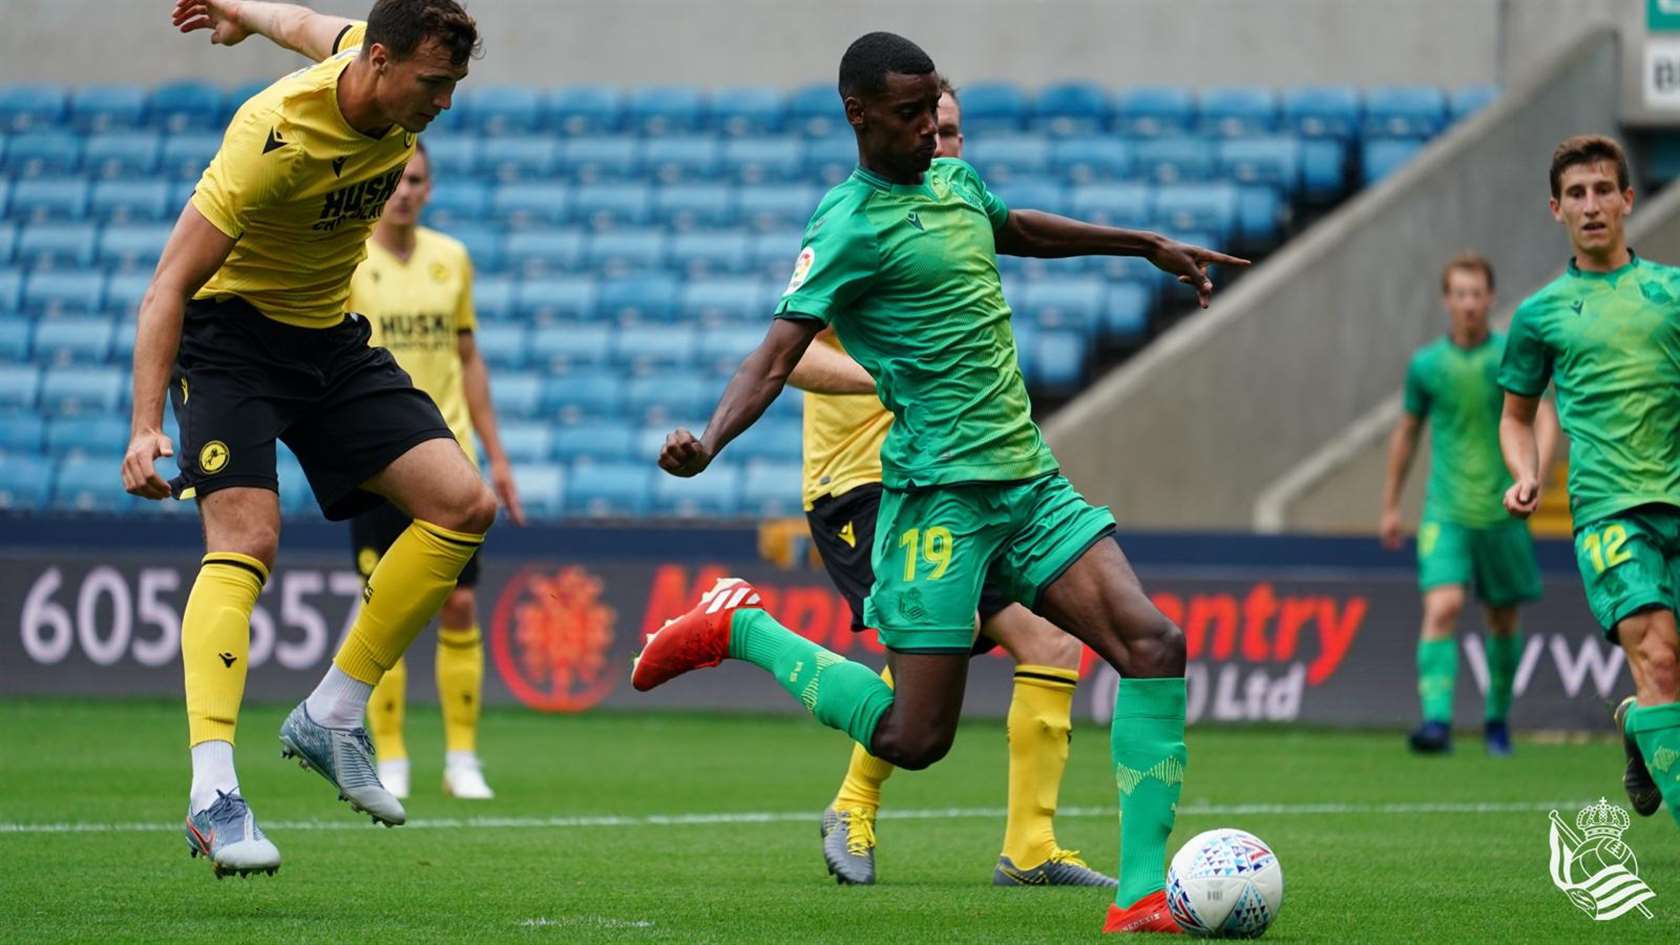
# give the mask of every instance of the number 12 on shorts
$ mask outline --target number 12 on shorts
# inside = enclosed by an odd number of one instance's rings
[[[912,528],[903,533],[898,546],[905,551],[904,579],[907,584],[917,580],[918,556],[934,569],[927,579],[936,581],[942,578],[951,564],[953,552],[953,537],[947,528],[936,526],[925,529]]]
[[[1583,543],[1590,557],[1596,573],[1602,573],[1609,568],[1613,568],[1631,559],[1633,553],[1624,547],[1628,537],[1625,527],[1620,524],[1612,524],[1601,530],[1588,532],[1583,539]]]

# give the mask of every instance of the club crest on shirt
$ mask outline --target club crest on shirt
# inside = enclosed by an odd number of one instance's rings
[[[814,262],[814,250],[808,245],[801,252],[797,258],[793,273],[784,294],[790,293],[802,286],[806,279]]]

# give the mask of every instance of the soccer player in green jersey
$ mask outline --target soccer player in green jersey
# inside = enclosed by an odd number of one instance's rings
[[[1033,422],[999,280],[996,256],[1136,255],[1192,284],[1204,306],[1212,297],[1207,265],[1245,261],[1147,233],[1094,226],[1035,211],[1007,209],[966,162],[935,158],[939,80],[933,61],[915,44],[891,33],[871,33],[854,42],[840,62],[839,90],[859,147],[859,168],[821,201],[809,226],[792,278],[765,339],[742,363],[700,439],[683,429],[669,435],[658,462],[671,475],[696,476],[773,401],[819,330],[832,324],[846,351],[869,371],[894,420],[882,450],[883,490],[872,554],[875,579],[864,616],[888,649],[895,690],[865,665],[845,660],[775,623],[745,582],[721,580],[694,609],[650,636],[633,672],[633,685],[645,691],[687,671],[735,658],[763,667],[814,715],[898,768],[923,769],[947,754],[956,733],[982,583],[989,581],[1085,642],[1120,673],[1110,743],[1121,808],[1119,885],[1104,928],[1110,931],[1177,931],[1163,894],[1165,850],[1185,769],[1184,634],[1150,603],[1111,534],[1115,519],[1074,492]]]
[[[1510,754],[1508,718],[1515,672],[1522,650],[1516,606],[1540,597],[1540,578],[1527,523],[1510,519],[1501,501],[1511,482],[1500,453],[1498,429],[1503,394],[1497,378],[1506,338],[1489,330],[1488,315],[1494,296],[1493,266],[1481,255],[1463,254],[1446,263],[1442,275],[1443,304],[1450,318],[1449,333],[1415,352],[1405,377],[1403,414],[1390,438],[1380,534],[1386,547],[1399,548],[1401,536],[1400,494],[1425,422],[1432,428],[1432,456],[1427,495],[1416,542],[1424,612],[1416,659],[1423,724],[1409,736],[1412,749],[1424,754],[1449,751],[1457,659],[1454,631],[1470,587],[1485,605],[1488,633],[1484,640],[1487,674],[1484,734],[1487,751],[1496,757]],[[1542,469],[1548,468],[1557,433],[1555,412],[1542,406],[1536,427]]]
[[[1571,443],[1568,485],[1577,559],[1590,608],[1609,640],[1622,646],[1637,689],[1614,713],[1628,758],[1623,781],[1633,808],[1648,817],[1663,800],[1680,823],[1680,643],[1675,616],[1680,584],[1680,269],[1643,260],[1627,245],[1623,223],[1634,202],[1627,159],[1617,142],[1599,135],[1566,138],[1554,151],[1549,172],[1552,216],[1566,229],[1574,254],[1563,274],[1523,302],[1514,316],[1499,377],[1506,394],[1500,432],[1503,454],[1514,481],[1503,502],[1512,515],[1525,519],[1537,507],[1542,479],[1534,425],[1541,391],[1553,382],[1561,424]]]

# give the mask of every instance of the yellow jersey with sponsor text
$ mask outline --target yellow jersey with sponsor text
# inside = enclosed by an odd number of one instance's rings
[[[355,24],[338,39],[336,55],[277,81],[241,106],[227,128],[222,145],[197,185],[190,202],[212,225],[237,241],[226,261],[195,297],[239,296],[276,321],[303,327],[328,328],[342,321],[352,275],[364,257],[369,235],[415,147],[416,136],[395,125],[373,137],[349,126],[339,108],[338,87],[342,74],[359,52],[366,24]]]
[[[803,502],[806,509],[811,509],[815,501],[826,495],[839,495],[864,484],[882,482],[881,450],[893,420],[892,415],[875,395],[823,395],[806,393],[804,400],[803,425]],[[825,331],[814,341],[845,352],[834,332]]]
[[[370,239],[366,259],[356,270],[350,285],[349,308],[367,318],[372,326],[370,344],[387,348],[410,375],[415,387],[431,396],[468,457],[477,464],[470,414],[464,392],[463,366],[458,347],[458,334],[476,330],[476,319],[472,301],[473,267],[464,244],[435,230],[418,227],[413,253],[405,261]]]

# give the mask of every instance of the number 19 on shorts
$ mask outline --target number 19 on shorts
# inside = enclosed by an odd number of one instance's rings
[[[900,536],[899,547],[905,551],[904,580],[907,584],[917,581],[919,563],[924,563],[933,570],[925,576],[930,580],[937,581],[943,577],[951,564],[953,552],[953,537],[947,528],[936,526],[925,529],[910,528]]]

